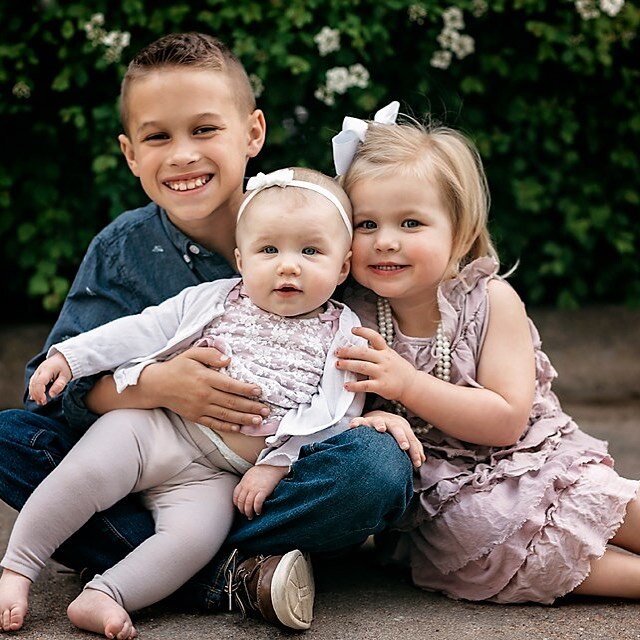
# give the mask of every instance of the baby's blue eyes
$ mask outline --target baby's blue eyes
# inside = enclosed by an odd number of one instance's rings
[[[366,220],[361,222],[356,225],[356,228],[360,228],[368,230],[371,230],[377,228],[377,226],[373,221],[369,220]]]
[[[406,228],[415,228],[419,226],[420,226],[420,222],[416,220],[413,219],[403,220],[401,227],[402,226]]]
[[[311,247],[304,247],[301,252],[303,255],[310,256],[316,255],[319,251],[315,248]],[[278,253],[278,249],[274,246],[265,246],[262,250],[263,253],[273,255]]]

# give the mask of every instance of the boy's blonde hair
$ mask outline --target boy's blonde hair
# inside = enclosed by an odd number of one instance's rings
[[[240,112],[250,114],[255,110],[256,104],[253,90],[243,65],[227,45],[213,36],[195,32],[168,34],[151,43],[138,52],[129,65],[121,85],[120,100],[120,117],[124,131],[128,134],[128,94],[133,81],[156,70],[179,67],[219,71],[227,75],[233,86],[236,101]]]
[[[461,267],[477,258],[485,256],[497,257],[487,227],[488,212],[490,200],[487,182],[481,159],[473,143],[458,131],[445,127],[427,127],[415,122],[389,125],[370,122],[364,141],[359,148],[349,170],[340,180],[347,194],[358,180],[394,175],[430,181],[439,189],[441,200],[451,218],[453,239],[450,271],[455,274]]]

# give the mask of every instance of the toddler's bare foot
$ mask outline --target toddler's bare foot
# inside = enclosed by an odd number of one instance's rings
[[[68,607],[67,614],[71,622],[79,628],[97,633],[104,634],[108,639],[126,640],[135,638],[138,634],[128,614],[121,606],[105,593],[94,589],[85,589]]]
[[[17,631],[22,627],[28,608],[28,598],[31,581],[26,577],[8,569],[4,569],[0,581],[0,630],[5,631]]]

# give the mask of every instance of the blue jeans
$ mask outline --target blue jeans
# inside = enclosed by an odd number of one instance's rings
[[[282,553],[295,548],[312,553],[332,552],[359,544],[369,536],[382,530],[400,517],[412,496],[412,468],[408,457],[389,435],[366,427],[347,431],[328,440],[303,447],[300,457],[287,477],[280,482],[264,506],[262,515],[251,520],[238,515],[226,545],[211,562],[179,591],[178,597],[205,610],[216,610],[225,605],[223,567],[232,549],[239,549],[241,559],[252,555]],[[66,425],[45,416],[21,410],[0,411],[0,499],[19,511],[35,487],[47,476],[78,439]],[[106,511],[97,514],[59,548],[54,557],[59,562],[85,574],[88,579],[114,565],[154,532],[154,521],[136,495],[130,495]]]

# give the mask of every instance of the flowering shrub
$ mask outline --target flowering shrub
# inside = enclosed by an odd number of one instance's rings
[[[528,302],[568,305],[596,302],[640,303],[640,263],[635,256],[640,235],[639,211],[640,81],[638,34],[640,11],[637,4],[620,0],[278,0],[174,0],[122,0],[118,3],[43,0],[0,5],[0,109],[5,125],[3,145],[5,159],[0,168],[0,258],[5,275],[4,289],[18,308],[34,308],[33,300],[50,310],[58,309],[90,238],[119,212],[147,201],[121,159],[116,139],[119,130],[116,99],[125,65],[137,49],[169,31],[198,30],[214,33],[231,45],[244,63],[269,123],[267,147],[248,171],[267,170],[289,164],[304,164],[331,172],[330,141],[345,114],[368,116],[392,99],[400,99],[403,112],[463,129],[475,140],[484,156],[493,196],[491,227],[506,268],[520,259],[513,281]]]

